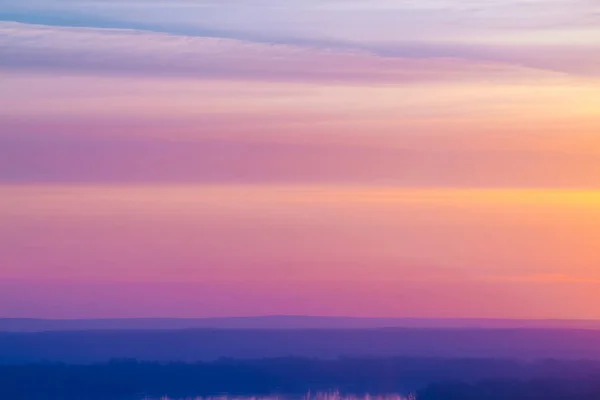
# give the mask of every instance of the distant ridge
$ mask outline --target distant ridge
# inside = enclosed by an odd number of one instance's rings
[[[84,330],[173,330],[206,328],[211,329],[371,329],[394,328],[446,328],[515,329],[587,329],[600,330],[600,320],[528,320],[506,319],[439,319],[417,318],[379,318],[300,316],[273,315],[273,316],[208,318],[136,318],[114,319],[48,319],[0,318],[0,331],[9,332],[77,331]]]

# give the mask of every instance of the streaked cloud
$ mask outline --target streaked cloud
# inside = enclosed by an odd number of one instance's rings
[[[591,0],[555,0],[473,1],[461,2],[445,0],[360,2],[343,0],[314,0],[298,3],[282,3],[274,0],[256,1],[251,0],[222,2],[204,1],[169,2],[148,0],[120,1],[41,1],[28,0],[18,3],[10,2],[0,5],[0,20],[22,22],[27,24],[60,27],[96,28],[95,31],[70,30],[37,32],[39,54],[29,62],[49,63],[42,49],[51,54],[56,50],[56,57],[49,59],[65,58],[62,65],[70,63],[79,68],[110,68],[111,63],[98,61],[88,54],[70,54],[81,41],[92,40],[98,45],[98,49],[86,47],[87,52],[112,50],[104,56],[109,60],[128,44],[141,46],[140,52],[147,51],[144,42],[157,40],[156,54],[164,50],[163,61],[175,51],[205,57],[209,47],[221,47],[221,62],[239,50],[255,52],[266,50],[251,45],[266,44],[273,56],[291,56],[284,49],[294,53],[293,61],[298,62],[300,57],[315,56],[315,64],[333,61],[322,53],[333,50],[343,54],[361,52],[379,56],[404,59],[454,59],[477,65],[484,63],[502,63],[574,74],[597,75],[600,65],[600,7]],[[148,70],[148,54],[132,53],[146,57],[145,62],[132,63],[125,58],[122,68],[138,68]],[[5,38],[4,46],[21,46],[25,44],[17,38]],[[200,68],[191,59],[191,64],[184,63],[178,67],[180,73],[188,67]],[[25,62],[24,55],[11,54],[14,63]],[[73,34],[71,47],[63,48],[69,34]],[[131,38],[132,32],[119,32],[114,29],[133,30],[138,34]],[[119,39],[124,40],[121,46],[112,47]],[[181,59],[173,58],[171,64],[182,63]],[[344,79],[345,70],[339,70],[340,79]],[[359,61],[344,58],[339,62]],[[307,62],[301,62],[297,68],[305,67]]]
[[[211,139],[173,140],[154,138],[102,138],[82,139],[52,137],[48,138],[0,139],[0,182],[83,184],[87,183],[156,184],[310,184],[380,184],[408,187],[523,187],[599,188],[600,155],[555,151],[472,149],[448,148],[429,149],[414,140],[403,147],[380,145],[347,145],[340,143],[299,143],[268,140],[225,140]]]
[[[290,45],[270,45],[230,39],[183,36],[130,30],[113,29],[51,27],[4,22],[0,24],[0,46],[4,49],[0,67],[17,70],[30,69],[44,71],[60,71],[141,75],[183,76],[207,79],[246,79],[317,82],[409,83],[416,82],[510,79],[521,80],[525,77],[535,78],[539,71],[499,62],[467,60],[453,57],[425,58],[382,57],[363,51],[324,50]]]
[[[148,316],[169,298],[161,316],[175,316],[189,303],[182,316],[207,316],[216,300],[224,302],[223,314],[300,313],[437,316],[598,317],[598,304],[600,210],[600,3],[595,0],[176,0],[0,0],[0,313],[21,316]],[[66,295],[70,289],[107,305],[94,311]],[[198,295],[198,287],[213,287]]]
[[[21,296],[14,289],[2,290],[4,313],[16,307],[28,315],[54,315],[52,308],[44,310],[44,305],[51,304],[64,315],[85,316],[87,307],[68,306],[69,290],[56,291],[52,288],[102,286],[102,312],[114,316],[119,309],[111,307],[114,290],[122,286],[122,302],[133,287],[148,286],[161,289],[154,294],[173,300],[160,312],[173,316],[182,308],[187,316],[211,315],[210,300],[251,296],[256,302],[232,301],[222,314],[311,313],[320,310],[343,315],[488,316],[560,317],[565,316],[597,317],[599,262],[596,239],[600,233],[599,191],[434,188],[422,189],[357,185],[102,185],[28,185],[0,186],[0,282],[14,282],[9,287],[32,291],[36,296]],[[156,299],[146,289],[136,295],[127,312],[138,315],[151,315]],[[364,292],[360,304],[347,300]],[[178,297],[184,281],[185,299]],[[200,289],[211,286],[220,290],[207,292]],[[197,308],[181,307],[199,301]],[[81,299],[91,300],[96,297],[85,294]]]

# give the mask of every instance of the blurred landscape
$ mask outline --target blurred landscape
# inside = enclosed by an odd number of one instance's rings
[[[253,399],[257,396],[285,399],[311,398],[311,393],[340,393],[343,399],[374,396],[385,399],[417,398],[421,400],[476,399],[598,399],[600,394],[600,361],[566,361],[548,360],[531,362],[490,359],[463,358],[457,359],[427,358],[342,358],[334,360],[322,360],[311,358],[272,358],[246,361],[226,359],[205,363],[171,362],[167,363],[120,360],[97,364],[78,364],[44,363],[0,366],[0,397],[13,400],[56,399],[116,399],[139,400],[149,398],[191,399],[200,396],[245,396]]]
[[[392,400],[417,399],[421,400],[482,399],[510,400],[531,399],[600,399],[600,330],[572,327],[595,326],[595,321],[561,321],[345,318],[272,316],[266,317],[192,319],[37,320],[33,319],[0,319],[0,398],[15,400],[73,399],[126,400],[158,399],[249,400],[301,399],[318,400]]]
[[[268,316],[240,318],[173,319],[40,320],[32,319],[0,319],[0,363],[58,362],[77,363],[105,362],[115,359],[136,359],[142,361],[177,361],[192,362],[216,360],[220,358],[251,359],[270,357],[307,357],[325,359],[341,357],[451,357],[514,358],[528,360],[546,358],[569,359],[600,359],[600,329],[594,329],[599,321],[447,319],[404,319],[289,316]]]

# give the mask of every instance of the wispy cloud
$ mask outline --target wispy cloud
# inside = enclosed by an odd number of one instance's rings
[[[144,32],[155,41],[159,33],[168,34],[170,38],[181,37],[181,41],[228,39],[247,44],[278,45],[344,52],[365,51],[375,55],[394,58],[423,59],[451,58],[473,63],[497,62],[576,74],[597,75],[600,66],[600,43],[600,5],[591,0],[550,0],[476,1],[433,0],[417,1],[384,1],[362,2],[346,0],[315,0],[283,3],[274,0],[204,1],[188,1],[170,2],[150,0],[116,1],[46,1],[0,2],[0,19],[38,25],[106,29],[103,35],[115,36],[114,29],[132,29]],[[223,53],[238,51],[225,42],[219,43]],[[72,29],[73,41],[77,41],[82,33]],[[198,52],[192,43],[187,43],[189,51]],[[58,51],[55,58],[69,56]],[[105,37],[87,40],[104,41]],[[298,68],[306,66],[300,62]]]
[[[3,53],[0,66],[11,69],[60,70],[85,72],[187,76],[201,78],[227,78],[296,81],[382,82],[397,83],[494,79],[514,79],[539,76],[539,72],[523,67],[484,61],[477,62],[450,57],[424,58],[383,57],[364,51],[345,51],[318,49],[289,45],[270,45],[231,39],[183,36],[133,30],[113,29],[51,27],[8,22],[0,23],[0,43]]]
[[[92,183],[157,184],[161,183],[218,184],[376,184],[412,187],[533,187],[598,188],[597,176],[600,171],[600,157],[596,155],[566,154],[559,152],[469,150],[399,148],[382,145],[376,146],[358,146],[339,144],[306,144],[253,140],[220,140],[200,139],[176,141],[172,140],[129,138],[88,139],[88,129],[85,124],[68,137],[0,139],[0,182],[57,183]],[[553,198],[532,195],[534,204],[541,204]],[[111,130],[110,126],[100,125],[96,130]],[[141,130],[151,129],[149,124]],[[65,130],[64,124],[58,130]],[[83,138],[75,139],[76,134]]]

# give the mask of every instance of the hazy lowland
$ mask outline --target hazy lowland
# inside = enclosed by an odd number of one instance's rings
[[[138,400],[145,399],[260,400],[398,400],[415,397],[420,400],[441,400],[600,399],[600,330],[557,327],[594,322],[531,321],[326,319],[305,317],[271,317],[266,318],[190,320],[90,320],[86,321],[2,320],[0,336],[0,399],[21,400]],[[205,327],[182,329],[187,324]],[[397,326],[380,327],[395,321]]]
[[[243,361],[226,359],[207,363],[164,363],[124,360],[98,364],[69,364],[43,363],[0,366],[0,399],[29,400],[59,399],[76,400],[91,399],[98,400],[185,399],[208,398],[252,400],[258,397],[264,400],[306,399],[317,400],[334,398],[339,400],[416,398],[421,400],[478,399],[512,400],[539,399],[600,399],[600,361],[566,361],[548,360],[529,362],[493,359],[383,358],[343,358],[330,361],[304,358],[275,358]]]
[[[27,363],[43,361],[73,363],[107,362],[113,359],[136,359],[142,361],[179,361],[186,362],[209,361],[221,358],[244,359],[271,358],[292,356],[325,359],[334,359],[340,357],[432,357],[455,358],[472,357],[476,358],[557,359],[600,359],[600,330],[571,329],[509,328],[500,329],[466,328],[380,328],[358,329],[230,329],[205,328],[199,329],[161,330],[151,329],[112,329],[76,331],[24,332],[0,332],[0,363]]]

